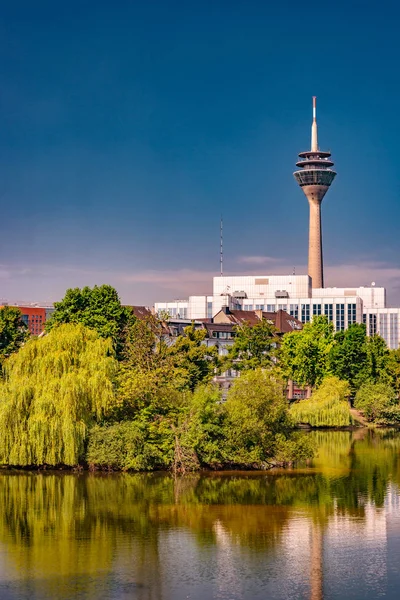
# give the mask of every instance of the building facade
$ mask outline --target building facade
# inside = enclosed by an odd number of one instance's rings
[[[164,303],[160,302],[155,303],[156,312],[166,311],[172,316],[177,316],[183,307],[188,319],[204,319],[215,315],[225,306],[232,310],[276,312],[282,310],[303,323],[310,322],[315,315],[326,315],[333,324],[335,331],[343,330],[353,323],[365,323],[368,335],[380,334],[390,348],[395,349],[400,346],[400,308],[387,308],[385,288],[372,286],[348,288],[312,288],[311,279],[308,275],[290,275],[286,276],[266,275],[226,276],[213,277],[213,296],[194,296],[184,300]]]
[[[22,319],[30,331],[31,335],[38,336],[44,331],[46,320],[48,320],[54,311],[54,308],[35,305],[27,305],[13,304],[12,306],[19,309],[21,311]]]

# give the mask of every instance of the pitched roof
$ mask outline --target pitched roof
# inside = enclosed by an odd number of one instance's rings
[[[127,308],[130,308],[135,316],[139,319],[143,319],[152,315],[152,313],[150,309],[144,306],[127,306]]]
[[[252,311],[230,310],[226,314],[224,311],[224,317],[230,324],[239,326],[246,323],[250,326],[254,326],[264,319],[274,326],[275,326],[279,333],[287,333],[295,330],[299,330],[303,328],[302,322],[290,315],[286,311],[280,310],[276,312],[265,312],[260,310]]]
[[[203,322],[203,325],[209,334],[215,331],[218,332],[234,332],[235,325],[231,323],[217,323]]]

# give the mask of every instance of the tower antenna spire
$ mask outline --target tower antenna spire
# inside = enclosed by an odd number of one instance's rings
[[[312,101],[313,99],[313,119],[312,123],[311,140],[311,150],[314,152],[318,152],[318,134],[317,130],[316,111],[316,96],[313,96]]]
[[[220,275],[222,278],[223,274],[223,219],[221,214],[220,223]]]

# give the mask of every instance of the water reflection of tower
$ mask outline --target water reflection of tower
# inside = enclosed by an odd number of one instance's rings
[[[316,115],[316,97],[313,97],[313,114],[311,144],[311,150],[299,153],[300,160],[295,164],[300,170],[295,172],[294,176],[307,198],[309,203],[309,240],[308,273],[312,279],[312,288],[324,288],[323,259],[321,217],[321,203],[336,174],[331,167],[335,164],[330,160],[331,152],[320,151],[318,147],[318,141]]]
[[[313,522],[311,526],[311,536],[310,559],[310,600],[323,600],[323,533],[321,523]]]

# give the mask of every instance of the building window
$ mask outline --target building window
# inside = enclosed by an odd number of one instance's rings
[[[276,312],[276,305],[274,304],[267,304],[267,312]]]
[[[262,304],[256,304],[255,307],[256,310],[262,310],[263,312],[264,308],[264,305]]]
[[[331,322],[333,321],[333,304],[325,304],[324,307],[324,315],[328,317],[328,321]]]
[[[381,335],[385,340],[388,345],[388,315],[385,313],[379,315],[379,335]]]
[[[369,335],[371,336],[376,334],[377,330],[377,315],[375,314],[369,314]]]
[[[321,304],[313,304],[313,316],[317,315],[321,315]]]
[[[356,305],[355,303],[351,304],[353,303],[349,304],[348,304],[347,308],[348,316],[348,325],[350,325],[354,323],[356,323]]]
[[[278,310],[288,311],[287,310],[287,304],[279,304],[278,306]]]
[[[310,321],[310,304],[302,304],[301,307],[301,320],[304,324],[305,323]]]
[[[344,330],[345,328],[345,317],[344,319],[345,311],[345,305],[343,304],[336,304],[336,331]]]
[[[290,304],[290,315],[295,318],[298,319],[299,310],[298,309],[298,305],[296,304]]]
[[[207,302],[207,318],[212,318],[213,314],[213,303],[211,302]]]
[[[398,347],[398,315],[396,314],[390,314],[390,348],[395,349],[399,348]]]

